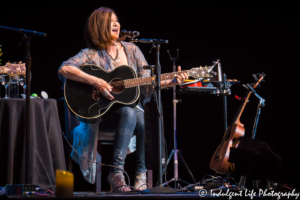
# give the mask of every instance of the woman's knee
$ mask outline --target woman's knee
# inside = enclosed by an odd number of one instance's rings
[[[137,131],[142,133],[143,135],[145,130],[144,116],[144,113],[142,112],[137,112],[136,114],[137,120],[136,129]]]
[[[119,116],[122,121],[129,121],[127,122],[135,123],[136,125],[137,119],[136,113],[135,110],[132,108],[127,106],[123,106],[119,108],[117,112]]]

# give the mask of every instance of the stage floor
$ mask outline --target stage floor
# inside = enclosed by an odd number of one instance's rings
[[[281,192],[281,193],[269,191],[266,193],[258,195],[258,191],[255,196],[255,194],[251,194],[251,190],[247,191],[240,191],[234,192],[230,194],[223,191],[221,196],[217,194],[212,194],[208,193],[201,196],[198,191],[190,192],[182,192],[154,194],[155,193],[149,194],[143,194],[135,192],[119,193],[109,193],[109,191],[104,191],[100,193],[96,194],[92,192],[73,192],[73,199],[131,199],[185,199],[189,198],[208,199],[215,199],[213,198],[222,199],[256,199],[261,197],[269,199],[297,199],[300,195],[299,191],[291,191]],[[49,198],[54,199],[52,198],[58,199],[53,195],[44,196],[34,195],[28,196],[12,196],[6,197],[2,196],[2,198],[15,199],[45,199]],[[289,198],[287,197],[290,193]]]
[[[164,194],[149,194],[131,193],[115,193],[103,192],[100,194],[95,194],[91,192],[74,192],[74,195],[72,199],[163,199],[179,199],[194,198],[207,199],[216,198],[221,199],[217,197],[213,197],[209,194],[204,197],[200,197],[198,192],[186,192],[182,193]],[[14,199],[42,199],[53,198],[58,199],[54,196],[56,195],[43,196],[35,195],[31,195],[29,196],[13,196],[5,197],[3,198]],[[227,199],[229,198],[227,197],[223,197]]]

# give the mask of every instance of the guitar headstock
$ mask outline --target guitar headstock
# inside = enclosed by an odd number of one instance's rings
[[[25,77],[26,73],[26,70],[25,63],[18,62],[20,63],[16,64],[18,63],[11,63],[7,62],[5,66],[0,66],[0,74],[6,74],[10,76],[19,75],[24,75]]]
[[[192,77],[196,79],[197,78],[212,78],[213,76],[210,71],[210,74],[209,72],[211,68],[211,66],[207,66],[203,67],[201,66],[197,68],[193,68],[190,70],[188,70],[188,76]]]
[[[252,75],[256,82],[257,83],[254,83],[252,87],[255,88],[258,86],[259,86],[260,83],[264,81],[265,80],[263,80],[266,75],[266,73],[265,75],[262,71],[262,73],[254,74]]]

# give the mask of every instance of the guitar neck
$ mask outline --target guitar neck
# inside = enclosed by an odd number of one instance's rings
[[[232,125],[233,124],[235,124],[240,122],[240,119],[242,114],[249,99],[251,94],[251,92],[250,90],[247,94],[247,96],[243,104],[240,105],[239,109],[238,109],[236,114],[234,118],[233,119]]]
[[[132,87],[145,85],[152,84],[152,77],[143,77],[139,78],[131,79],[124,80],[124,82],[125,88],[129,88]],[[175,72],[163,74],[161,74],[161,81],[164,81],[174,79],[182,73],[187,73],[188,77],[189,75],[189,71],[191,70],[184,70],[186,71]],[[154,81],[156,78],[156,76],[154,76]]]
[[[132,87],[145,85],[152,84],[152,77],[140,77],[142,78],[128,79],[124,81],[125,88],[127,88]],[[185,71],[175,72],[171,73],[161,74],[161,81],[164,81],[174,79],[179,75],[182,73],[189,73],[189,70],[187,70]],[[154,76],[154,81],[156,78],[156,76]]]
[[[251,91],[249,91],[246,98],[244,102],[240,107],[237,112],[234,118],[234,120],[232,124],[240,123],[240,118],[242,114],[249,99],[251,94]],[[253,87],[254,88],[256,88],[263,79],[265,75],[262,75]]]

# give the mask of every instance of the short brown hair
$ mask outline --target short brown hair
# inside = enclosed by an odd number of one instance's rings
[[[94,11],[90,16],[87,21],[84,32],[84,38],[86,43],[90,48],[99,49],[103,49],[108,45],[114,45],[113,42],[111,35],[111,18],[112,14],[116,15],[114,11],[112,9],[104,7],[100,7],[100,8]],[[123,38],[119,38],[118,41],[124,40],[123,39]]]

